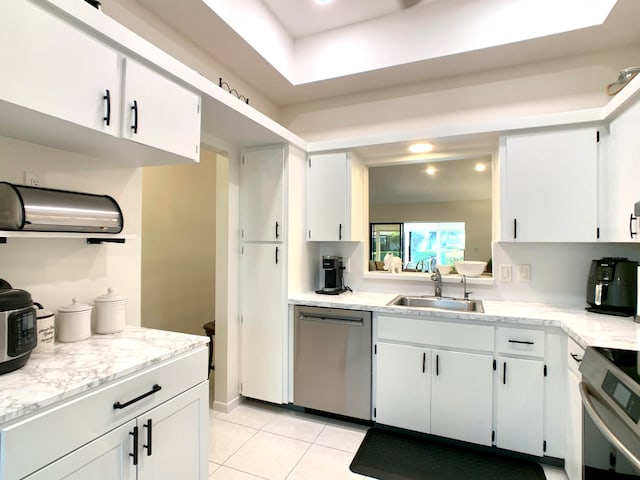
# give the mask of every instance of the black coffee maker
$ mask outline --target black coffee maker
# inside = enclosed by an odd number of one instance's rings
[[[624,316],[632,316],[636,314],[637,298],[637,282],[638,262],[616,257],[606,257],[599,260],[592,260],[587,285],[587,293],[586,298],[589,305],[587,311],[606,314]]]
[[[322,267],[324,271],[324,287],[316,291],[316,293],[321,294],[336,295],[346,291],[343,279],[343,270],[344,270],[342,257],[336,256],[322,256]]]

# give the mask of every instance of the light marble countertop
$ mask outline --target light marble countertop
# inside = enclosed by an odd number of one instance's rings
[[[398,295],[384,293],[348,292],[338,295],[321,295],[312,292],[289,296],[289,304],[296,304],[325,307],[366,310],[381,313],[443,319],[493,323],[559,327],[583,347],[594,346],[635,350],[640,351],[640,324],[633,321],[633,317],[622,317],[592,313],[580,308],[534,303],[483,300],[484,313],[468,312],[457,312],[427,308],[416,308],[386,305]]]
[[[4,423],[29,414],[86,391],[129,375],[207,344],[209,340],[206,336],[190,335],[180,333],[136,327],[128,327],[121,333],[105,335],[94,335],[83,341],[71,343],[55,343],[52,352],[34,352],[23,367],[12,372],[0,375],[0,426]]]

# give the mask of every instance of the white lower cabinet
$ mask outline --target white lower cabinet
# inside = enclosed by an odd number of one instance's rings
[[[208,385],[206,364],[209,350],[203,347],[194,351],[59,404],[34,416],[0,428],[0,442],[2,454],[0,458],[0,480],[26,478],[30,480],[134,480],[206,480],[208,476]]]
[[[565,455],[565,470],[569,480],[582,480],[583,456],[582,442],[583,434],[583,410],[579,387],[581,380],[581,374],[578,369],[584,354],[584,349],[571,339],[567,338],[567,373],[566,406],[567,412],[565,420],[565,441],[564,445]]]
[[[376,398],[376,422],[425,433],[430,433],[430,418],[431,376],[428,369],[431,364],[431,350],[419,347],[381,342],[376,344],[377,375]]]
[[[378,340],[376,344],[376,376],[375,419],[378,423],[485,445],[491,445],[492,432],[493,378],[493,358],[490,353],[493,349],[493,327],[487,326],[469,325],[409,318],[379,316],[378,321]],[[458,341],[468,349],[487,350],[486,354],[449,350]],[[429,344],[438,340],[438,346]]]
[[[489,355],[450,351],[434,350],[432,366],[431,427],[431,434],[483,445],[491,445],[492,441],[493,369],[493,357]]]
[[[81,480],[92,479],[131,480],[136,479],[136,468],[131,460],[130,454],[133,448],[133,438],[131,434],[136,426],[136,421],[131,421],[121,426],[76,450],[50,465],[25,478],[29,480]]]
[[[499,381],[497,391],[496,426],[496,443],[498,447],[538,456],[543,456],[543,410],[544,388],[544,362],[540,360],[498,357],[498,367]]]

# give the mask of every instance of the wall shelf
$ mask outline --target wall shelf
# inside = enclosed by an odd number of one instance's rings
[[[136,234],[103,234],[93,233],[71,232],[35,232],[13,231],[0,231],[0,244],[6,244],[9,239],[23,239],[27,238],[44,239],[79,239],[86,240],[86,244],[93,244],[114,243],[123,244],[128,240],[136,239]]]

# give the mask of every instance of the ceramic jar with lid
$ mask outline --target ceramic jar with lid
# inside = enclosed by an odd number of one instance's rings
[[[126,297],[114,294],[112,288],[108,288],[107,294],[101,295],[94,299],[95,332],[99,334],[105,334],[116,333],[124,330],[126,323]]]
[[[72,298],[72,304],[60,307],[56,316],[56,336],[59,342],[75,342],[87,339],[91,336],[91,318],[92,306],[80,303],[77,298]]]

